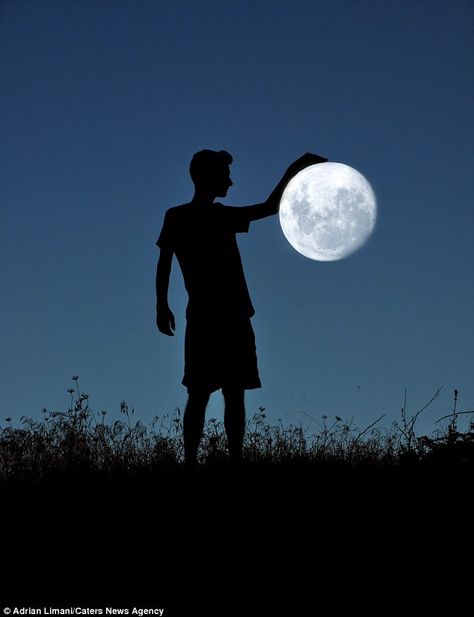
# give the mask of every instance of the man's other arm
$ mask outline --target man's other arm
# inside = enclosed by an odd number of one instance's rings
[[[295,175],[308,166],[323,162],[327,162],[328,159],[312,153],[306,153],[290,165],[266,201],[258,204],[247,206],[243,206],[250,221],[257,220],[278,213],[280,204],[281,198],[286,187],[289,182]]]
[[[175,330],[175,321],[174,316],[168,305],[168,292],[173,252],[167,249],[161,249],[156,272],[156,297],[157,301],[156,308],[156,323],[160,332],[169,336],[174,336],[173,330]]]

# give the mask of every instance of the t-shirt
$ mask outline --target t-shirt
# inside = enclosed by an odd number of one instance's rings
[[[248,232],[250,221],[250,213],[247,208],[226,206],[219,203],[205,206],[191,203],[174,207],[167,210],[161,232],[157,242],[158,248],[172,251],[177,257],[183,276],[185,285],[189,298],[186,316],[205,314],[219,316],[236,315],[251,317],[255,312],[249,295],[235,233]]]

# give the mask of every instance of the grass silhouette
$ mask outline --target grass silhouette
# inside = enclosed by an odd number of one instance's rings
[[[41,422],[24,417],[19,428],[9,420],[0,431],[0,482],[4,506],[3,536],[4,562],[9,565],[3,583],[5,602],[45,606],[85,604],[92,606],[164,606],[166,617],[292,614],[299,617],[327,597],[342,603],[341,588],[351,610],[368,606],[367,588],[395,601],[393,583],[387,588],[388,573],[401,559],[404,577],[419,580],[419,572],[435,563],[439,575],[441,548],[461,546],[455,535],[458,522],[470,520],[474,441],[473,424],[464,433],[457,429],[460,413],[455,392],[453,410],[438,422],[438,432],[429,437],[416,435],[416,420],[440,392],[411,417],[404,402],[400,420],[387,431],[379,427],[381,417],[362,429],[340,417],[313,419],[319,431],[311,435],[300,426],[270,425],[263,407],[248,421],[242,465],[238,469],[228,464],[225,435],[222,424],[212,419],[207,422],[197,469],[190,472],[183,467],[182,416],[178,410],[145,426],[125,402],[121,404],[122,420],[107,423],[107,413],[94,411],[74,376],[67,410],[44,411]],[[46,555],[57,561],[45,571]],[[445,563],[456,563],[454,553]]]
[[[89,395],[81,391],[78,376],[73,376],[74,386],[67,390],[71,400],[65,411],[49,411],[43,408],[43,419],[39,422],[27,417],[21,417],[21,428],[13,427],[8,417],[6,426],[0,427],[0,479],[5,482],[38,481],[52,474],[70,473],[123,474],[143,474],[180,469],[183,460],[182,415],[178,408],[170,415],[155,419],[148,427],[134,417],[134,412],[124,400],[121,404],[123,420],[106,423],[106,411],[94,412],[89,405]],[[430,467],[469,467],[473,464],[474,442],[474,421],[465,432],[458,431],[458,417],[474,411],[457,411],[458,391],[454,391],[454,411],[441,419],[446,423],[431,436],[417,436],[415,429],[416,421],[441,392],[439,388],[429,402],[409,418],[406,407],[406,391],[400,422],[394,422],[390,430],[377,428],[382,416],[363,429],[356,427],[353,419],[345,421],[337,415],[332,421],[324,414],[320,421],[310,418],[319,429],[317,433],[311,434],[300,426],[270,425],[266,419],[266,410],[262,407],[248,420],[243,453],[243,467],[279,468],[295,466],[313,468],[324,466],[326,471],[332,466],[336,469]],[[204,468],[225,467],[227,461],[226,440],[223,423],[210,418],[205,425],[199,460]]]

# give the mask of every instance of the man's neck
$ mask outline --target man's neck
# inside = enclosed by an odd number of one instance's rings
[[[193,198],[191,202],[196,205],[203,206],[209,206],[213,204],[216,197],[215,194],[202,191],[195,191]]]

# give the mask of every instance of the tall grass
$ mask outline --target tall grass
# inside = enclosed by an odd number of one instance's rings
[[[183,461],[182,415],[179,409],[146,425],[135,419],[135,413],[124,400],[120,405],[123,419],[107,423],[105,411],[96,412],[89,406],[89,396],[80,390],[79,379],[75,376],[68,392],[70,399],[67,409],[60,411],[43,410],[43,417],[39,422],[22,416],[20,427],[14,427],[9,417],[0,429],[0,479],[4,481],[38,480],[61,472],[100,473],[104,474],[148,472],[158,470],[178,469]],[[317,430],[313,433],[299,425],[269,425],[263,406],[248,420],[243,453],[244,465],[330,464],[352,466],[398,467],[409,465],[472,465],[474,458],[474,422],[463,432],[458,430],[458,417],[474,411],[457,411],[458,391],[454,391],[454,409],[437,423],[437,431],[430,436],[416,434],[416,421],[440,393],[440,387],[429,402],[413,415],[408,415],[405,397],[400,419],[387,430],[379,427],[382,416],[361,430],[352,420],[346,422],[342,417],[311,419]],[[200,452],[200,462],[209,467],[227,461],[226,440],[223,424],[211,418],[206,424]]]

